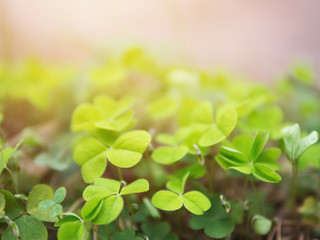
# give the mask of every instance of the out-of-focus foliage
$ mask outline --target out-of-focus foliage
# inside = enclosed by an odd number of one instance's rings
[[[269,86],[244,79],[227,71],[209,71],[196,69],[191,66],[170,66],[160,63],[140,48],[132,48],[119,56],[111,56],[97,64],[80,68],[72,66],[53,66],[34,59],[14,65],[6,63],[0,63],[0,165],[1,183],[0,198],[0,233],[3,239],[45,239],[52,235],[60,240],[75,239],[140,239],[169,240],[184,239],[185,235],[193,237],[192,232],[214,238],[257,239],[257,235],[271,234],[280,225],[269,217],[278,215],[286,205],[286,183],[291,181],[290,168],[282,162],[281,147],[303,174],[309,175],[311,181],[318,177],[320,149],[317,143],[320,126],[320,94],[311,65],[304,62],[296,63],[275,86]],[[319,194],[311,187],[304,190],[314,196],[309,198],[298,191],[297,197],[304,203],[298,208],[304,222],[319,225]],[[41,222],[52,222],[59,230],[53,231]]]

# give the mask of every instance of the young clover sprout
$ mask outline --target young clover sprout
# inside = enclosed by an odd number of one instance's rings
[[[310,134],[301,139],[301,135],[300,128],[299,124],[294,124],[293,126],[284,128],[282,131],[284,146],[286,154],[292,165],[292,177],[291,198],[292,214],[295,219],[296,215],[296,179],[298,171],[297,164],[298,166],[298,161],[301,156],[309,147],[317,142],[319,138],[319,133],[316,131],[311,132]]]

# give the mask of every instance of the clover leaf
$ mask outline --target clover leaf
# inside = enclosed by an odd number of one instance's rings
[[[175,112],[177,108],[177,102],[173,97],[167,96],[162,96],[150,102],[147,107],[148,112],[150,115],[152,117],[157,120],[160,120],[165,119],[172,116]]]
[[[319,138],[319,133],[316,131],[311,132],[309,135],[301,139],[300,134],[300,128],[299,124],[294,124],[293,126],[284,128],[282,131],[284,143],[285,145],[286,153],[291,161],[295,161],[299,159],[299,158],[309,147],[317,142]]]
[[[270,230],[272,225],[272,221],[270,219],[266,218],[265,217],[260,215],[255,215],[252,220],[255,233],[259,234],[260,235],[266,235]]]
[[[19,199],[15,198],[15,196],[10,192],[6,190],[2,189],[0,189],[0,195],[1,193],[5,200],[5,203],[4,210],[6,217],[7,215],[10,219],[14,219],[22,215],[24,211],[24,207],[22,201]]]
[[[149,133],[145,131],[141,130],[136,130],[125,133],[119,137],[113,145],[107,151],[107,157],[110,162],[114,165],[121,168],[128,168],[132,167],[137,164],[140,160],[144,151],[151,141],[151,137]]]
[[[84,224],[82,223],[66,223],[59,228],[57,236],[58,236],[58,240],[70,240],[68,239],[80,240],[84,239],[84,237],[86,233],[86,229]]]
[[[55,217],[50,217],[50,210],[51,206],[55,203],[51,200],[47,200],[49,199],[53,199],[54,195],[54,192],[50,186],[44,184],[40,184],[35,186],[34,186],[28,196],[26,209],[29,214],[34,217],[41,221],[55,222],[58,219]],[[48,205],[48,207],[45,207],[41,206],[41,209],[47,209],[45,210],[40,210],[38,207],[41,201],[43,205]]]
[[[204,229],[205,234],[213,238],[223,238],[227,236],[233,232],[234,228],[234,223],[231,219],[230,215],[226,212],[222,205],[220,200],[219,195],[214,195],[211,201],[211,208],[202,215],[193,215],[189,223],[190,227],[194,230]]]
[[[154,223],[149,221],[144,223],[141,226],[141,228],[144,234],[151,240],[177,240],[179,239],[176,234],[170,232],[171,228],[169,223],[167,222],[162,222]]]
[[[105,170],[107,165],[107,159],[114,165],[118,167],[124,168],[128,168],[132,167],[138,163],[142,157],[142,155],[151,140],[151,136],[148,132],[141,130],[135,130],[123,134],[110,146],[106,146],[94,138],[89,138],[82,141],[75,147],[73,155],[76,163],[83,167],[81,169],[83,179],[87,183],[93,182],[95,178],[101,177]]]
[[[66,193],[66,189],[63,187],[61,187],[57,189],[53,196],[53,200],[48,199],[43,201],[39,202],[38,207],[40,210],[47,210],[51,209],[50,213],[50,217],[53,218],[62,215],[63,209],[60,203],[65,199]]]
[[[184,205],[186,209],[195,214],[200,215],[202,214],[210,208],[211,204],[207,197],[199,191],[191,191],[184,194],[184,188],[185,184],[188,174],[186,174],[181,180],[175,179],[177,180],[172,180],[167,183],[167,188],[172,191],[165,190],[161,190],[155,193],[152,198],[151,201],[154,206],[162,210],[168,211],[172,211],[180,209]]]
[[[15,146],[14,148],[10,147],[7,147],[3,149],[0,153],[0,176],[1,174],[1,173],[5,167],[7,163],[9,160],[17,150],[21,144],[23,140],[21,139]]]
[[[299,169],[303,169],[310,165],[314,168],[320,168],[320,154],[319,156],[320,148],[320,144],[315,144],[311,146],[301,155],[300,159],[299,157],[298,167]]]
[[[280,155],[281,151],[277,148],[270,148],[263,151],[264,148],[268,139],[269,134],[263,135],[258,131],[254,138],[248,135],[241,135],[237,138],[235,138],[233,142],[227,146],[222,146],[216,159],[217,161],[223,169],[234,169],[242,173],[249,175],[251,174],[258,179],[262,181],[267,182],[275,183],[281,180],[281,176],[274,171],[277,170],[281,167],[276,161]]]
[[[125,98],[118,101],[104,96],[99,96],[94,99],[94,104],[86,103],[80,104],[73,112],[72,120],[71,124],[73,131],[94,131],[95,128],[101,128],[106,130],[119,132],[126,128],[130,123],[134,114],[128,110],[132,104],[132,100],[128,98]]]
[[[33,239],[42,240],[47,240],[48,238],[48,233],[46,228],[42,222],[41,222],[37,219],[31,216],[27,215],[23,215],[13,222],[18,226],[19,232],[20,238],[19,238],[12,233],[8,227],[3,234],[2,237],[3,240],[16,240],[20,239],[25,240]]]
[[[86,221],[90,221],[95,224],[101,225],[102,224],[107,224],[113,221],[118,217],[122,210],[124,204],[122,196],[129,194],[145,192],[149,190],[149,184],[147,180],[143,179],[139,179],[125,186],[120,190],[121,182],[112,179],[102,178],[98,178],[94,180],[94,184],[87,187],[86,188],[83,193],[83,198],[87,201],[83,207],[81,211],[82,218]]]
[[[206,147],[211,146],[220,142],[223,140],[228,137],[235,127],[237,122],[237,112],[232,108],[229,108],[218,111],[216,120],[216,124],[215,124],[208,129],[202,136],[199,141],[199,145],[203,147]]]

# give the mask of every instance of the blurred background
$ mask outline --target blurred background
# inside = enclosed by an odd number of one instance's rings
[[[246,0],[239,1],[223,0],[165,0],[159,1],[151,0],[119,1],[101,0],[90,1],[80,0],[35,0],[31,1],[23,0],[0,0],[0,59],[8,61],[18,61],[35,56],[48,63],[71,64],[89,64],[110,53],[120,51],[132,45],[141,46],[156,54],[163,62],[176,63],[186,63],[198,68],[213,69],[226,67],[237,73],[247,75],[257,81],[269,82],[274,80],[289,67],[297,59],[303,59],[312,62],[317,74],[320,69],[320,14],[320,0],[270,0],[266,1]]]

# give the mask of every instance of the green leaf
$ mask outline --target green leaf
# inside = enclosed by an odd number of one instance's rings
[[[56,203],[60,203],[65,199],[66,195],[66,189],[65,187],[62,187],[58,188],[54,194],[53,201]]]
[[[275,172],[272,168],[267,165],[258,163],[255,163],[253,167],[252,174],[258,179],[265,182],[276,183],[280,182],[281,180],[281,176]]]
[[[83,193],[83,198],[87,201],[88,201],[93,198],[103,198],[107,197],[111,195],[118,194],[120,190],[121,183],[118,181],[112,179],[102,178],[98,178],[94,180],[94,184],[86,187]]]
[[[10,147],[7,147],[3,149],[0,153],[0,176],[1,174],[1,173],[5,167],[7,163],[9,160],[17,150],[18,148],[21,144],[23,140],[22,138],[15,146],[14,148]]]
[[[272,225],[272,221],[260,215],[255,215],[253,219],[254,229],[255,233],[259,234],[260,235],[266,235],[270,230]]]
[[[44,200],[40,202],[39,201],[38,208],[40,210],[47,210],[51,208],[55,203],[54,201],[50,200]]]
[[[211,207],[211,204],[209,200],[205,195],[200,192],[196,191],[192,191],[187,193],[186,193],[182,196],[183,198],[183,203],[186,208],[192,213],[197,215],[201,215]]]
[[[10,219],[14,219],[16,218],[24,213],[24,207],[22,202],[18,199],[16,199],[12,193],[6,190],[0,189],[0,193],[4,196],[5,200],[5,207],[4,209],[6,217],[7,215]]]
[[[150,238],[148,239],[155,240],[163,240],[170,232],[170,225],[168,222],[164,222],[154,223],[149,221],[144,223],[141,226],[141,228],[144,234]]]
[[[274,170],[279,170],[281,167],[281,165],[275,161],[280,157],[281,153],[281,150],[277,148],[269,148],[261,153],[258,158],[254,161],[256,165],[256,163],[264,164],[273,169]]]
[[[300,128],[298,124],[294,124],[293,126],[284,128],[282,131],[283,138],[286,149],[286,151],[290,160],[293,161],[297,160],[302,154],[304,152],[312,145],[318,141],[319,136],[318,132],[314,131],[312,132],[307,136],[302,139],[300,137]]]
[[[183,145],[181,146],[175,147],[171,147],[163,146],[165,147],[160,147],[154,150],[152,154],[152,159],[156,162],[162,164],[171,164],[176,162],[183,158],[187,153],[188,151],[188,147]]]
[[[101,200],[98,198],[94,198],[90,200],[86,203],[82,209],[81,213],[84,220],[89,221],[90,221],[95,224],[100,225],[108,224],[115,220],[119,215],[121,212],[123,208],[123,200],[121,196],[117,195],[113,195],[108,197]]]
[[[168,211],[172,211],[177,210],[181,208],[183,204],[182,199],[183,198],[179,195],[170,191],[165,190],[161,190],[154,194],[151,200],[152,204],[156,207],[162,210]]]
[[[107,151],[106,147],[94,138],[89,138],[82,141],[75,147],[73,156],[76,163],[83,167],[81,170],[84,181],[87,183],[93,182],[97,178],[101,176],[104,172],[107,165],[106,151]]]
[[[61,205],[60,204],[56,204],[56,205],[52,207],[50,214],[50,217],[54,217],[62,215],[63,210]]]
[[[102,114],[103,118],[108,119],[114,119],[124,114],[132,107],[133,103],[133,99],[129,97],[123,98],[117,101],[109,97],[105,96],[96,96],[94,100],[94,105],[97,110]]]
[[[155,119],[159,120],[167,118],[171,116],[175,113],[177,106],[177,101],[173,98],[168,96],[164,96],[154,100],[149,104],[148,105],[148,113]]]
[[[65,216],[59,220],[59,221],[54,224],[55,227],[59,227],[65,224],[70,223],[81,222],[81,218],[74,214],[70,215]],[[65,215],[65,213],[62,214]]]
[[[202,146],[211,146],[220,142],[230,135],[231,131],[232,132],[236,125],[237,121],[237,113],[234,109],[230,108],[226,109],[222,112],[222,113],[218,115],[216,125],[213,126],[207,131],[202,136],[199,141],[199,145]]]
[[[81,212],[82,218],[86,221],[92,221],[99,213],[101,209],[103,204],[103,200],[101,198],[97,197],[93,198],[92,198],[86,202],[84,206],[82,207]]]
[[[95,127],[105,129],[105,130],[119,132],[123,130],[128,127],[132,120],[133,116],[133,112],[131,111],[130,111],[125,114],[115,119],[109,119],[107,120],[105,119],[95,122]]]
[[[252,143],[251,150],[251,158],[253,161],[257,159],[257,158],[261,153],[268,140],[269,136],[269,133],[264,135],[265,136],[261,137],[261,133],[262,132],[258,131]]]
[[[206,235],[212,238],[216,238],[218,239],[226,237],[233,232],[234,228],[234,223],[231,219],[229,214],[225,210],[222,205],[218,195],[214,195],[214,196],[211,200],[211,208],[202,215],[192,215],[189,225],[190,225],[191,229],[196,230],[204,229]]]
[[[131,131],[126,133],[122,135],[118,138],[113,146],[107,152],[107,156],[109,161],[114,165],[121,168],[128,168],[132,167],[137,164],[140,160],[144,151],[150,142],[151,141],[151,137],[149,133],[145,131],[141,130]]]
[[[74,111],[72,117],[71,123],[71,127],[73,131],[79,131],[86,130],[90,131],[94,129],[94,123],[97,121],[101,120],[102,118],[101,114],[90,104],[86,103],[83,103],[78,106]]]
[[[227,142],[226,145],[231,147],[221,146],[219,154],[215,157],[220,166],[225,170],[232,169],[236,170],[247,175],[252,174],[257,178],[262,181],[275,183],[280,181],[281,179],[280,175],[274,172],[282,167],[276,161],[279,156],[280,156],[281,152],[278,148],[272,148],[262,151],[266,143],[268,138],[268,133],[262,137],[259,131],[253,141],[251,136],[245,135],[241,135],[235,138],[232,144]],[[246,144],[250,146],[251,147],[246,147]],[[240,150],[233,149],[235,148]]]
[[[31,216],[27,215],[23,215],[23,216],[14,221],[17,225],[19,229],[20,236],[22,240],[47,240],[48,238],[48,234],[46,228],[43,224],[42,222]],[[6,240],[19,239],[15,236],[14,236],[12,232],[7,228],[2,237],[3,240]]]
[[[145,179],[139,179],[129,184],[121,189],[120,195],[126,195],[136,193],[147,192],[149,189],[149,184],[147,180]]]
[[[316,144],[312,146],[311,146],[303,153],[299,159],[298,164],[299,169],[303,169],[310,165],[315,168],[319,168],[320,166],[320,144]]]
[[[70,222],[65,224],[64,224],[59,228],[57,236],[58,238],[58,240],[83,240],[86,234],[86,229],[84,225],[85,224],[79,223]]]
[[[170,189],[172,191],[177,193],[178,194],[183,194],[185,186],[186,181],[189,175],[189,172],[188,172],[180,179],[175,179],[168,181],[166,185],[168,189]]]
[[[159,212],[158,209],[153,206],[151,202],[148,198],[144,198],[143,201],[144,204],[146,208],[150,214],[153,218],[157,218],[160,219],[160,217],[161,217]]]

